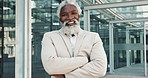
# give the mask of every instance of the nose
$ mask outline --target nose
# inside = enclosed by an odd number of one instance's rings
[[[68,16],[67,14],[67,20],[69,20],[73,19],[73,16],[69,14]]]

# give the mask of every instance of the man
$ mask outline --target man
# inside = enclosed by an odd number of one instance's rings
[[[75,0],[66,0],[68,1],[63,1],[59,6],[57,13],[59,17],[62,27],[60,30],[56,31],[49,32],[45,33],[42,42],[42,52],[41,57],[42,55],[42,61],[44,68],[45,69],[47,73],[51,75],[51,78],[96,78],[104,76],[106,72],[107,64],[106,54],[105,53],[102,42],[98,34],[97,33],[85,31],[80,28],[80,24],[79,19],[81,12],[81,10]]]

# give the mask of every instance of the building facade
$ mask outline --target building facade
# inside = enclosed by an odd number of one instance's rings
[[[122,23],[112,23],[113,28],[112,26],[113,31],[112,32],[113,36],[110,36],[111,32],[110,31],[111,20],[124,19],[140,18],[145,17],[144,15],[148,13],[148,11],[143,11],[142,7],[133,6],[135,7],[114,8],[110,9],[102,9],[90,10],[90,29],[86,29],[90,31],[99,33],[100,36],[103,42],[104,47],[107,55],[108,61],[108,68],[107,72],[112,74],[116,74],[116,70],[117,69],[125,67],[130,67],[134,65],[140,65],[144,65],[144,52],[143,48],[144,40],[144,30],[142,29],[145,24],[145,21],[133,23],[126,22]],[[56,15],[56,11],[59,4],[62,0],[32,0],[31,3],[31,21],[32,19],[31,28],[32,28],[31,35],[31,48],[32,60],[31,64],[32,68],[32,78],[50,78],[50,77],[45,71],[43,68],[41,61],[41,41],[44,33],[47,32],[60,29],[61,28],[58,17]],[[16,48],[16,16],[16,0],[0,0],[0,32],[0,78],[15,78],[15,69]],[[79,0],[81,1],[77,1],[83,10],[84,8],[85,10],[84,5],[101,4],[120,2],[131,1],[133,0],[83,0]],[[85,24],[84,20],[86,20],[84,17],[84,9],[80,19],[82,29],[85,29]],[[110,38],[112,37],[113,41],[112,43],[114,44],[112,48],[113,52],[113,57],[109,57],[111,56]],[[133,75],[135,75],[130,72],[127,72],[130,74],[118,73],[117,74],[122,75]],[[144,67],[142,66],[142,67],[138,69],[144,72]],[[144,73],[141,73],[139,76],[143,75],[144,77]]]

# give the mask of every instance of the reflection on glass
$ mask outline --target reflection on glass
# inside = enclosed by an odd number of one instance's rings
[[[110,3],[121,2],[126,2],[133,1],[137,1],[135,0],[97,0],[96,2],[106,3]]]
[[[44,33],[47,32],[58,29],[60,28],[58,20],[59,20],[57,16],[56,15],[57,5],[58,7],[59,2],[56,0],[36,0],[32,1],[32,78],[50,78],[50,77],[45,71],[42,66],[41,59],[41,44],[42,38]]]
[[[93,11],[90,12],[90,27],[91,25],[90,31],[95,32],[97,32],[100,36],[102,40],[104,48],[105,48],[105,53],[106,51],[108,62],[109,60],[109,21],[108,23],[109,18],[103,15],[98,12],[93,10]]]
[[[129,65],[130,66],[129,69],[139,71],[144,72],[143,60],[144,57],[142,56],[143,54],[143,50],[142,52],[143,47],[141,47],[143,44],[142,39],[143,41],[143,36],[139,36],[141,35],[139,34],[144,32],[140,29],[135,29],[135,27],[141,27],[143,26],[143,22],[136,22],[134,23],[114,23],[113,26],[113,41],[114,45],[113,52],[114,58],[113,63],[114,61],[114,67],[115,69],[114,74],[131,75],[129,74],[134,75],[138,74],[139,76],[143,74],[145,73],[142,73],[128,72],[127,73],[128,69],[124,69],[125,67]],[[98,11],[96,10],[92,10],[90,13],[90,21],[91,31],[96,32],[98,32],[100,36],[102,39],[105,50],[107,55],[108,61],[108,63],[110,64],[109,57],[109,38],[110,40],[109,35],[112,33],[109,33],[109,25],[110,27],[109,21],[116,20],[117,18],[112,14],[107,10],[109,9],[102,9]],[[140,17],[140,14],[136,14],[131,16],[132,15],[126,15],[126,11],[127,12],[128,12],[132,11],[133,13],[139,11],[138,8],[139,7],[131,7],[127,8],[121,8],[111,9],[113,10],[117,13],[123,16],[123,15],[127,16],[124,18],[126,19],[126,17],[130,18],[138,18],[139,15]],[[126,72],[124,70],[124,73],[121,73],[120,69],[126,70]],[[141,66],[138,68],[133,68],[136,66]],[[108,72],[110,67],[110,66],[109,64],[108,66]],[[144,17],[142,12],[141,15],[141,17]],[[120,14],[121,12],[125,13],[125,14]],[[106,16],[109,15],[112,17],[110,17]],[[101,11],[102,13],[99,12]],[[106,13],[107,15],[105,15]]]
[[[3,31],[4,36],[4,40],[3,45],[4,46],[2,56],[3,56],[2,58],[2,62],[1,62],[3,66],[2,69],[3,67],[3,77],[1,78],[15,78],[15,42],[14,44],[15,40],[15,0],[3,0],[3,10],[1,14],[3,18],[2,17],[3,21],[3,22],[0,23],[2,24],[4,28],[4,33]]]
[[[2,4],[2,0],[0,0],[1,3],[0,6],[1,4],[0,9],[0,69],[1,67],[0,72],[0,78],[2,77],[3,68],[2,57],[3,51],[2,53],[3,49],[3,47],[2,49],[3,45],[2,43],[3,41],[3,34],[2,27],[3,29],[2,24],[2,19],[3,21],[2,12],[3,8]]]
[[[50,78],[50,77],[45,71],[42,66],[41,59],[41,41],[44,33],[50,31],[55,30],[60,28],[60,23],[57,21],[59,20],[56,14],[57,7],[60,1],[61,0],[33,0],[32,3],[32,68],[32,77],[35,78]],[[115,70],[118,68],[122,68],[126,66],[127,66],[127,60],[130,66],[131,65],[138,65],[138,64],[142,65],[142,63],[141,59],[143,59],[141,50],[138,50],[134,49],[139,47],[136,47],[142,44],[142,43],[140,35],[141,31],[143,34],[143,31],[139,30],[126,30],[133,26],[137,26],[139,27],[143,26],[143,23],[141,22],[137,22],[135,23],[117,23],[113,24],[113,28],[114,56],[114,66]],[[108,64],[110,62],[109,59],[109,34],[110,36],[109,29],[109,21],[114,20],[119,20],[119,18],[120,17],[122,17],[125,19],[141,17],[146,17],[147,12],[148,11],[141,7],[134,7],[122,8],[104,9],[98,10],[94,10],[90,12],[90,27],[91,25],[90,31],[96,32],[99,33],[99,34],[102,39],[105,50],[107,55],[108,60]],[[135,1],[133,0],[95,0],[96,4],[101,3],[97,1],[101,1],[103,3],[107,3],[129,1]],[[86,19],[83,18],[79,20],[81,21],[81,25],[83,28],[83,21]],[[88,0],[85,2],[89,2],[90,4],[94,3],[93,0]],[[140,70],[144,68],[142,67],[141,67]],[[134,47],[133,45],[138,45]],[[108,67],[108,72],[109,70],[109,65]],[[126,72],[129,73],[133,73],[131,72]],[[120,16],[118,17],[115,16]],[[129,60],[126,59],[128,58]]]

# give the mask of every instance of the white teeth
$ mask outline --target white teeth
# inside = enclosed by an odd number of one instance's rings
[[[68,22],[68,24],[74,23],[74,21],[70,21],[72,22]]]

